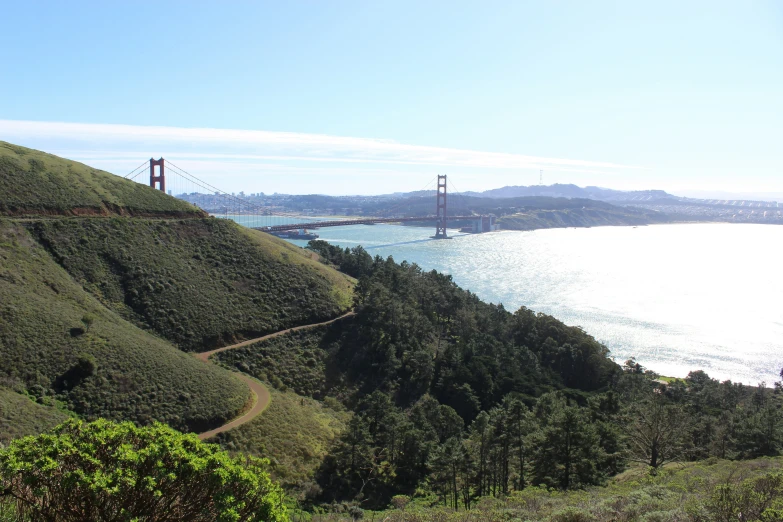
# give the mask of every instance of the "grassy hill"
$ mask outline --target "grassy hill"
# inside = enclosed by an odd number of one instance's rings
[[[298,325],[328,320],[348,308],[351,302],[351,282],[348,278],[311,259],[303,250],[263,233],[243,228],[231,221],[210,218],[186,220],[110,219],[43,220],[30,224],[35,236],[69,273],[104,304],[138,326],[152,331],[183,349],[201,351]]]
[[[67,414],[59,410],[52,405],[44,405],[36,402],[12,389],[0,387],[0,445],[8,443],[12,439],[28,435],[41,433],[59,424],[68,418]],[[11,384],[9,381],[4,384]]]
[[[0,370],[0,374],[18,381],[32,394],[41,397],[54,397],[87,420],[102,417],[147,423],[157,419],[180,429],[199,430],[217,425],[234,416],[249,399],[249,390],[228,372],[203,364],[164,341],[130,324],[86,292],[36,242],[22,225],[8,221],[0,221]]]
[[[273,399],[264,414],[237,428],[220,434],[217,440],[223,448],[233,452],[265,457],[270,459],[270,473],[288,489],[305,487],[328,452],[330,445],[343,432],[351,414],[339,408],[335,410],[318,401],[298,395],[292,391],[270,388]]]
[[[0,141],[0,215],[12,216],[69,215],[114,215],[175,217],[204,216],[203,211],[175,198],[170,197],[162,192],[140,184],[127,181],[119,177],[74,161],[67,160],[50,154]]]
[[[232,222],[206,217],[202,211],[161,192],[78,163],[0,141],[0,395],[1,437],[9,438],[47,428],[69,410],[88,420],[100,417],[146,424],[156,419],[184,431],[202,431],[216,426],[235,416],[249,401],[248,388],[223,368],[203,364],[179,349],[199,350],[297,325],[331,318],[347,309],[352,301],[352,279],[316,261],[317,256],[265,234],[240,227]]]

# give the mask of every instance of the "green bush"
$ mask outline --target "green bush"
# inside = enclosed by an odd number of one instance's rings
[[[19,516],[56,522],[188,520],[192,522],[287,521],[282,490],[271,481],[265,469],[267,461],[251,458],[231,458],[217,446],[199,441],[195,435],[183,435],[162,424],[139,428],[130,423],[119,424],[101,420],[88,424],[71,419],[49,433],[14,441],[8,449],[0,451],[0,477],[6,505],[13,504]]]
[[[570,506],[556,512],[550,517],[549,522],[596,522],[598,519],[589,512],[579,508]]]
[[[783,511],[783,472],[777,472],[746,480],[739,484],[728,482],[715,487],[711,500],[707,505],[708,509],[716,522],[731,522],[739,520],[740,522],[775,521],[781,520],[778,515]]]

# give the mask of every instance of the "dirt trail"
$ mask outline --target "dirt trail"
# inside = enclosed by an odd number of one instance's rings
[[[271,400],[270,392],[262,383],[243,373],[237,371],[237,376],[247,384],[254,396],[253,406],[239,417],[215,429],[199,434],[199,439],[204,440],[248,422],[263,412],[269,404]],[[298,326],[232,345],[205,352],[194,354],[196,358],[208,364],[213,364],[209,359],[214,354],[243,347],[258,342],[266,340],[295,331],[313,328],[328,325],[356,314],[352,311],[334,319],[320,323]]]

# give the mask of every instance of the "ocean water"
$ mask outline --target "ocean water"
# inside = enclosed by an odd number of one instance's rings
[[[511,312],[522,306],[554,316],[570,325],[579,326],[609,347],[618,363],[634,355],[642,365],[664,375],[684,377],[691,370],[702,369],[713,377],[752,384],[764,381],[769,385],[778,379],[783,362],[783,226],[767,225],[721,224],[681,224],[638,227],[602,227],[540,230],[527,232],[507,231],[468,236],[453,230],[453,240],[431,240],[434,229],[385,225],[326,228],[316,231],[322,239],[343,247],[363,246],[371,254],[416,263],[426,270],[435,269],[452,275],[456,282],[488,302],[501,303]],[[306,241],[292,241],[305,247]]]

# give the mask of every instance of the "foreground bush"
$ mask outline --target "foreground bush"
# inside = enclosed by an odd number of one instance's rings
[[[54,429],[51,433],[28,437],[12,442],[8,448],[0,451],[0,506],[13,506],[21,519],[57,522],[124,521],[162,522],[167,521],[281,521],[286,519],[282,490],[269,479],[264,460],[231,458],[217,446],[203,443],[194,435],[183,435],[162,424],[139,428],[130,423],[115,423],[104,420],[88,423],[70,420]]]

